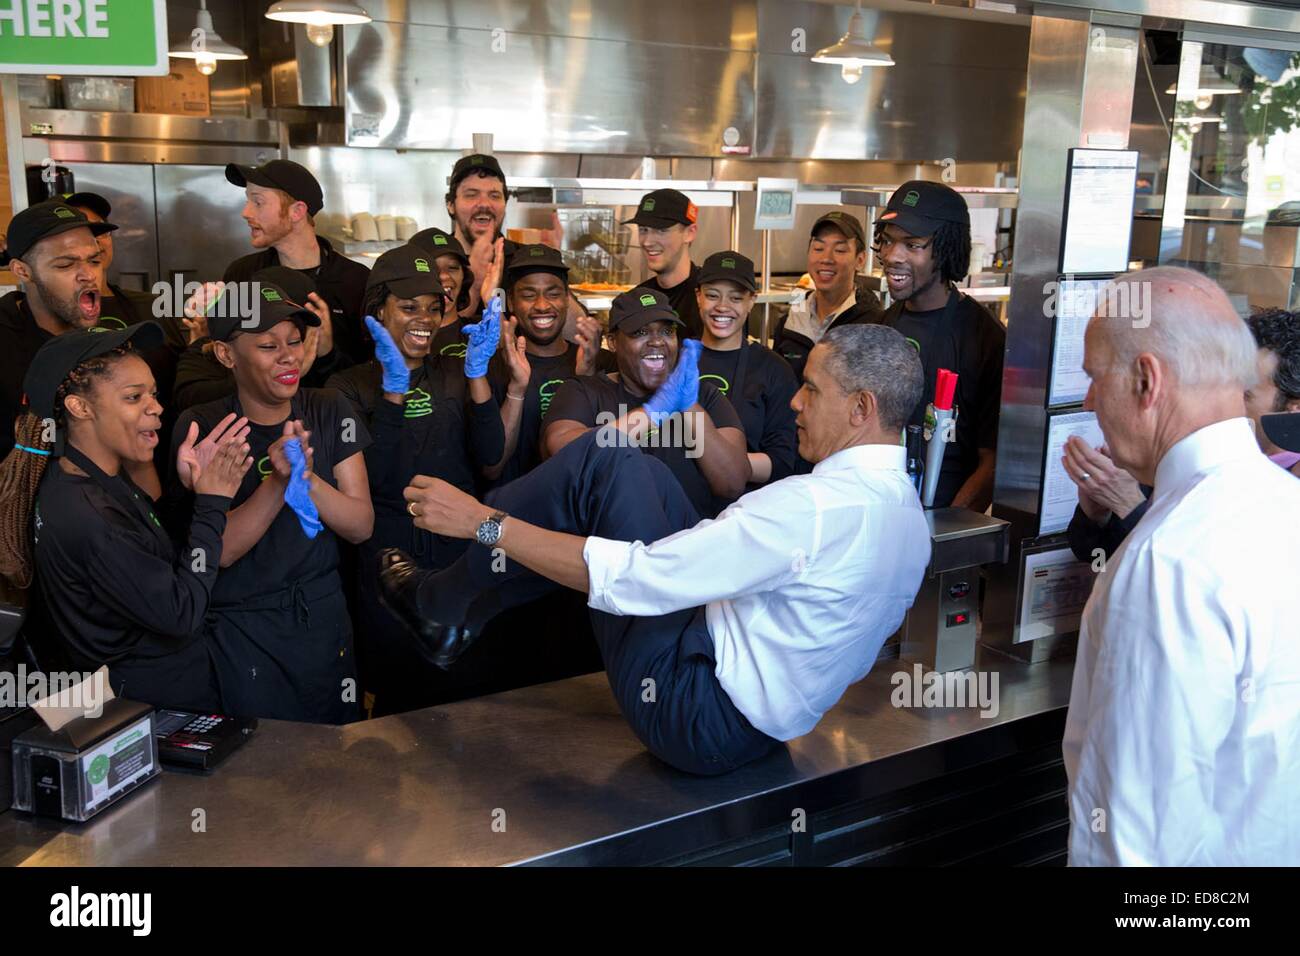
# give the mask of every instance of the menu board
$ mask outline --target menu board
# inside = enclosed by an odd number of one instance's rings
[[[1049,415],[1043,475],[1039,535],[1052,534],[1067,529],[1078,502],[1078,489],[1063,467],[1061,461],[1066,440],[1076,434],[1095,448],[1105,442],[1094,412],[1081,411],[1061,414]]]
[[[1093,275],[1101,273],[1121,273],[1127,270],[1132,227],[1139,152],[1135,150],[1073,148],[1069,152],[1069,165],[1067,178],[1059,273],[1074,275]]]
[[[1085,398],[1090,381],[1083,369],[1084,335],[1088,323],[1095,310],[1098,293],[1109,279],[1074,279],[1066,277],[1057,282],[1051,374],[1048,395],[1048,406],[1078,404]]]
[[[1025,553],[1021,575],[1020,613],[1012,643],[1020,643],[1046,637],[1073,634],[1079,631],[1082,613],[1095,581],[1090,565],[1077,560],[1068,547]]]

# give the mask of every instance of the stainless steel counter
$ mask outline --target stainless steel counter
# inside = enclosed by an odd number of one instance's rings
[[[768,799],[840,773],[1061,709],[1068,701],[1072,661],[1024,665],[988,654],[976,666],[999,674],[998,714],[982,718],[977,709],[894,708],[891,674],[911,668],[897,661],[881,661],[809,734],[756,763],[721,778],[696,778],[673,770],[647,754],[621,719],[602,673],[343,727],[265,721],[253,738],[210,777],[170,772],[86,825],[64,825],[11,811],[0,814],[0,865],[494,865],[537,861],[613,838],[652,842],[658,828],[759,798]]]

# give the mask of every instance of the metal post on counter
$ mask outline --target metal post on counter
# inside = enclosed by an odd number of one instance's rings
[[[771,272],[770,267],[770,243],[771,237],[770,230],[761,230],[761,275],[760,290],[764,293],[768,293],[770,289]],[[760,343],[766,347],[771,345],[769,339],[771,334],[770,319],[770,301],[764,301]]]

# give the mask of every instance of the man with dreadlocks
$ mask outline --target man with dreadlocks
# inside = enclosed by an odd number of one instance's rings
[[[73,330],[53,338],[38,350],[23,381],[28,404],[15,426],[15,447],[0,464],[0,572],[13,586],[27,590],[35,577],[47,621],[73,668],[90,671],[107,664],[113,692],[156,705],[208,712],[221,710],[207,620],[221,559],[227,511],[253,461],[249,454],[249,422],[229,414],[200,442],[198,425],[192,424],[177,450],[177,470],[196,502],[184,546],[171,538],[156,513],[153,500],[131,479],[131,464],[151,461],[159,439],[162,412],[151,371],[141,355],[163,343],[163,331],[148,320],[120,331]]]
[[[875,244],[893,303],[882,321],[900,331],[919,351],[925,374],[925,393],[910,422],[922,426],[931,415],[937,369],[943,368],[958,373],[954,442],[946,449],[934,502],[936,507],[955,506],[985,511],[992,499],[1006,333],[1003,327],[982,305],[953,286],[968,273],[971,250],[969,211],[963,196],[944,184],[924,181],[906,182],[893,193],[875,228]]]

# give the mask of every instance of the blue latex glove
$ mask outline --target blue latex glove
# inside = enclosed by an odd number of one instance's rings
[[[317,509],[310,497],[310,483],[306,476],[306,458],[299,439],[293,438],[285,442],[284,450],[291,467],[291,475],[285,490],[285,503],[296,513],[305,535],[310,539],[314,539],[322,527]]]
[[[472,379],[486,376],[489,363],[498,346],[500,339],[500,326],[505,292],[498,288],[485,308],[482,319],[478,323],[465,325],[462,330],[468,337],[468,344],[465,359],[465,376]]]
[[[657,427],[663,418],[674,413],[686,411],[698,401],[699,383],[698,361],[701,349],[701,341],[694,339],[683,339],[679,347],[679,354],[676,366],[656,392],[644,403],[643,408]]]
[[[365,323],[375,343],[375,354],[383,372],[382,381],[383,392],[403,395],[409,390],[410,380],[410,372],[405,363],[405,358],[384,326],[371,316],[365,316]]]

